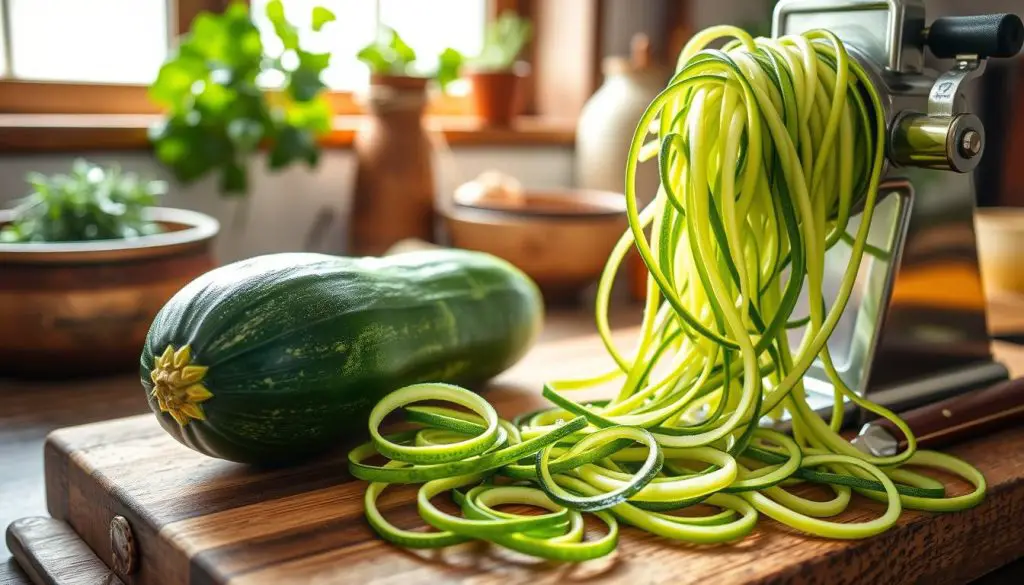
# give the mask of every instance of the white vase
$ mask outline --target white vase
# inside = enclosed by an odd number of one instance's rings
[[[641,116],[651,102],[666,85],[670,77],[670,70],[651,64],[649,45],[643,37],[634,40],[632,57],[609,57],[602,62],[605,81],[585,104],[581,112],[576,136],[575,181],[578,187],[624,193],[626,164],[629,148]],[[657,161],[652,160],[639,165],[636,180],[636,191],[642,205],[653,198],[659,185]]]

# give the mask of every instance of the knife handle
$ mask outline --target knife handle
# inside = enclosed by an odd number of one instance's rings
[[[915,435],[919,447],[932,448],[970,437],[992,432],[1013,422],[1024,420],[1024,377],[1002,382],[907,411],[899,414]],[[883,427],[899,440],[899,449],[905,448],[906,442],[902,432],[891,422],[885,419],[877,419],[871,423]]]

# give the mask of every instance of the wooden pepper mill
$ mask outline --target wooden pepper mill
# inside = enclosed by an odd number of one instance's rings
[[[417,77],[374,75],[371,80],[366,121],[356,136],[354,143],[357,163],[355,187],[349,222],[349,239],[348,254],[356,256],[382,255],[394,244],[404,239],[414,238],[429,242],[434,241],[434,180],[431,156],[431,145],[422,124],[422,119],[427,100],[427,79]]]

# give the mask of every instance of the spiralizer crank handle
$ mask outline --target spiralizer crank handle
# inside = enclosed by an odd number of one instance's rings
[[[926,44],[932,54],[939,58],[955,58],[961,55],[975,55],[978,59],[1014,57],[1024,45],[1024,24],[1016,14],[988,14],[986,15],[946,17],[937,18],[926,31]]]
[[[965,111],[964,85],[983,72],[985,59],[1013,57],[1024,44],[1024,24],[1016,14],[991,14],[977,16],[947,17],[936,19],[929,28],[922,30],[922,41],[936,57],[957,59],[955,66],[936,80],[930,92],[926,112],[904,112],[894,123],[890,137],[889,157],[897,166],[909,166],[966,173],[974,170],[980,161],[986,144],[984,128],[978,116]]]

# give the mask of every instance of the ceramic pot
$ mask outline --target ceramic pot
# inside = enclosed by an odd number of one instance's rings
[[[394,243],[407,238],[417,238],[428,242],[434,240],[434,181],[431,144],[422,124],[423,113],[427,102],[427,78],[374,75],[372,79],[367,101],[368,113],[354,140],[356,159],[356,178],[350,215],[348,251],[349,255],[383,255]]]
[[[668,69],[653,62],[650,44],[646,36],[641,34],[633,38],[631,57],[609,57],[601,63],[605,81],[586,103],[581,111],[576,138],[575,175],[576,185],[581,188],[623,192],[625,171],[629,148],[639,120],[648,106],[664,87],[671,74]],[[635,186],[640,208],[654,198],[660,183],[656,160],[638,165]],[[645,297],[647,270],[634,250],[626,259],[631,296],[638,299]]]
[[[146,215],[166,228],[163,233],[125,240],[55,243],[0,244],[0,355],[0,376],[66,378],[103,374],[137,372],[141,350],[152,319],[172,295],[196,277],[216,266],[211,247],[220,226],[215,219],[197,212],[178,209],[149,208]],[[0,211],[0,226],[11,220],[11,210]]]

